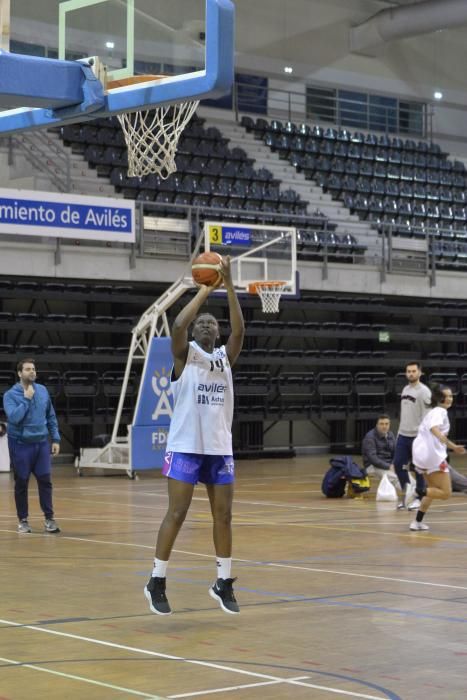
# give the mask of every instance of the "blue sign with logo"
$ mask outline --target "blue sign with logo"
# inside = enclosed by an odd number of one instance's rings
[[[171,339],[166,337],[162,338],[157,337],[152,339],[147,360],[145,373],[141,381],[141,390],[130,435],[131,451],[131,461],[130,465],[132,470],[160,469],[163,465],[169,428],[173,410],[173,397],[171,391],[170,378],[173,361],[171,350]]]
[[[230,227],[222,226],[222,240],[223,244],[228,245],[243,245],[247,246],[251,245],[251,229],[247,228],[235,227]]]
[[[131,243],[135,241],[135,203],[108,198],[20,190],[0,189],[0,224],[2,232],[8,234],[91,240],[117,241]]]

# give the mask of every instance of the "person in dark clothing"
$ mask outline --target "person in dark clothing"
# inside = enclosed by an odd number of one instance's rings
[[[36,383],[36,371],[34,359],[24,359],[17,364],[19,382],[3,395],[3,403],[8,422],[8,445],[15,478],[15,501],[19,523],[18,533],[31,533],[31,528],[28,522],[28,483],[32,472],[37,480],[40,505],[45,517],[45,531],[51,533],[61,532],[55,520],[52,502],[51,457],[60,454],[60,435],[56,415],[46,386]],[[49,435],[53,443],[50,447]]]
[[[401,489],[399,480],[395,472],[393,462],[396,441],[394,435],[390,430],[390,419],[388,415],[384,414],[378,417],[376,426],[365,435],[362,444],[362,453],[364,466],[368,474],[377,476],[381,479],[386,473],[390,481],[399,491]]]

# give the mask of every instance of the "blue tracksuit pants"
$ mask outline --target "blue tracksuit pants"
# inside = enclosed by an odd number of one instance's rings
[[[15,500],[18,518],[20,520],[28,518],[28,485],[31,472],[36,477],[38,487],[40,506],[47,520],[53,518],[50,445],[48,440],[32,443],[22,443],[9,437],[8,441],[10,456],[13,467],[15,482]]]
[[[412,445],[416,437],[411,437],[402,435],[398,435],[396,442],[395,451],[393,461],[396,473],[399,479],[402,489],[409,483],[409,472],[403,467],[407,465],[410,468],[412,460]],[[425,484],[423,475],[422,475],[415,471],[416,486],[417,490],[423,491]]]

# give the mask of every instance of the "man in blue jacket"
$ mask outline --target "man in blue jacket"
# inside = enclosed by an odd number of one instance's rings
[[[31,473],[35,475],[38,486],[40,505],[45,517],[45,531],[51,533],[61,532],[55,520],[52,502],[51,455],[58,456],[60,449],[60,436],[56,415],[48,392],[45,386],[35,383],[36,373],[34,360],[28,358],[20,361],[17,366],[19,382],[3,395],[3,403],[8,422],[8,444],[15,477],[15,501],[19,522],[18,533],[31,533],[31,528],[28,522],[28,484]],[[50,448],[49,435],[53,443]]]

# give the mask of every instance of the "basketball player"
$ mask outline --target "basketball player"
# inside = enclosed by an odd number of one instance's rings
[[[410,529],[416,531],[428,530],[429,526],[422,521],[433,499],[447,500],[451,494],[451,480],[449,472],[449,466],[446,460],[448,447],[457,454],[466,454],[465,448],[450,441],[448,437],[450,425],[447,411],[453,403],[453,396],[450,389],[436,384],[432,389],[431,409],[425,416],[420,426],[412,447],[413,461],[417,471],[423,475],[427,485],[422,488],[417,488],[416,492],[421,501],[415,520],[410,524]]]
[[[232,536],[231,525],[234,473],[231,428],[233,413],[233,389],[231,369],[241,351],[244,335],[243,316],[231,278],[230,259],[226,256],[221,263],[222,281],[227,291],[231,333],[226,345],[215,349],[216,340],[220,337],[217,320],[209,312],[196,315],[214,288],[202,285],[195,296],[177,316],[172,327],[172,351],[174,359],[171,382],[174,399],[174,409],[169,432],[163,474],[168,477],[169,506],[159,531],[152,575],[144,590],[151,611],[162,616],[172,613],[166,595],[166,570],[174,542],[184,521],[192,499],[195,484],[199,481],[206,485],[213,519],[213,536],[217,562],[217,580],[208,592],[226,613],[239,614],[239,607],[234,596],[231,569]],[[188,340],[188,330],[192,323],[192,341]]]
[[[412,461],[412,445],[417,433],[419,425],[430,407],[431,395],[430,389],[419,380],[423,372],[419,362],[408,362],[405,373],[408,381],[401,394],[401,406],[399,430],[397,437],[393,464],[402,489],[405,495],[403,500],[398,504],[398,509],[408,508],[410,510],[416,510],[420,504],[419,499],[413,500],[416,491],[410,482],[408,468]],[[416,485],[418,489],[424,489],[424,482],[421,474],[416,473]]]

